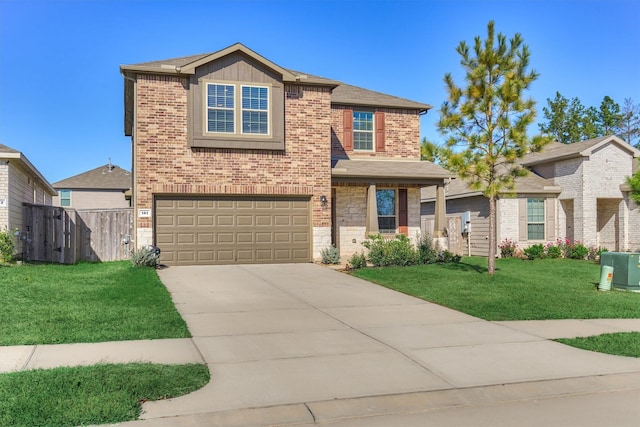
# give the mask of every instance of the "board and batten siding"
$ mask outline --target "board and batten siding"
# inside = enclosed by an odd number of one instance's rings
[[[247,144],[259,144],[254,146],[248,145],[243,148],[264,148],[260,144],[274,144],[273,149],[284,149],[284,84],[278,74],[264,65],[241,53],[237,52],[196,68],[196,74],[189,79],[188,101],[190,128],[190,144],[194,147],[207,147],[214,143],[216,148],[237,148],[240,142]],[[239,92],[242,85],[261,85],[269,88],[269,135],[224,135],[206,134],[205,129],[206,113],[205,109],[206,83],[232,84],[236,85],[235,90]],[[236,123],[237,128],[241,123]]]

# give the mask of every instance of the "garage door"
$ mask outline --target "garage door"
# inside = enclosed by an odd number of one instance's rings
[[[161,250],[161,262],[170,265],[307,262],[311,260],[311,240],[310,203],[309,199],[271,197],[267,198],[253,197],[156,197],[155,202],[155,243]]]

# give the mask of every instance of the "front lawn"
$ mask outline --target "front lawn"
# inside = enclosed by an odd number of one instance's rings
[[[486,273],[486,258],[474,257],[464,257],[460,263],[422,265],[407,267],[367,268],[353,271],[354,275],[392,289],[491,321],[510,320],[579,319],[606,318],[640,318],[640,293],[618,291],[604,292],[597,290],[600,266],[592,262],[566,259],[546,259],[533,261],[510,258],[496,260],[496,274],[491,276]]]
[[[207,365],[173,365],[128,364],[124,365],[105,365],[26,371],[0,375],[0,426],[69,426],[107,424],[117,423],[137,419],[140,414],[142,403],[147,400],[154,400],[182,396],[206,385],[210,377]]]
[[[632,357],[640,357],[640,332],[626,332],[622,333],[613,333],[600,335],[591,337],[582,337],[567,339],[557,339],[556,341],[579,348],[592,351],[616,355]]]
[[[96,264],[84,263],[75,265],[32,264],[4,266],[0,268],[0,345],[48,344],[190,337],[186,324],[175,308],[167,291],[160,281],[154,269],[132,267],[129,261]]]

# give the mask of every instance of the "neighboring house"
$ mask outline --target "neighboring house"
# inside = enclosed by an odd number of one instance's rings
[[[507,238],[517,242],[520,247],[525,248],[533,244],[548,242],[566,238],[581,242],[588,246],[604,247],[616,251],[640,251],[640,207],[630,199],[630,189],[624,179],[637,170],[640,151],[615,136],[608,136],[571,144],[551,143],[541,153],[529,153],[519,162],[532,172],[526,177],[516,179],[516,187],[512,194],[505,194],[497,199],[497,243]],[[461,179],[446,186],[447,215],[460,215],[469,211],[471,220],[470,241],[471,254],[484,256],[488,255],[488,242],[489,206],[488,199],[478,191],[472,191]],[[434,194],[428,189],[424,189],[422,195],[422,215],[428,219],[434,214]]]
[[[53,187],[57,190],[57,194],[53,199],[53,205],[77,209],[102,209],[131,207],[129,193],[132,183],[131,172],[110,163],[91,170],[54,183]]]
[[[320,257],[321,250],[335,243],[344,257],[361,250],[368,233],[404,233],[413,239],[420,230],[420,186],[440,186],[438,204],[444,204],[444,181],[452,175],[435,164],[419,161],[419,119],[431,106],[283,68],[238,43],[219,52],[119,67],[125,79],[125,133],[133,140],[133,205],[136,210],[136,247],[154,243],[162,249],[162,262],[169,264],[199,264],[309,262]]]
[[[23,231],[23,203],[52,205],[52,198],[57,193],[52,186],[26,157],[24,154],[7,146],[0,144],[0,229],[18,230]]]

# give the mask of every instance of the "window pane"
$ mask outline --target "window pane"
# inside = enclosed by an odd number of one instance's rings
[[[266,87],[256,87],[242,86],[242,109],[261,110],[265,111],[268,110],[268,91]]]
[[[268,134],[267,112],[262,112],[244,111],[242,115],[243,129],[243,133]]]
[[[373,133],[359,132],[354,132],[354,150],[373,150]]]
[[[377,212],[379,216],[395,216],[395,190],[376,190],[377,206]]]
[[[378,220],[379,231],[382,233],[395,233],[396,231],[395,221],[395,217],[379,217]]]
[[[217,132],[234,133],[234,115],[233,110],[227,110],[209,109],[208,111],[207,132]]]
[[[544,240],[544,224],[528,224],[528,240]]]
[[[354,114],[353,127],[354,131],[373,131],[373,112],[361,112],[355,111]]]
[[[225,85],[207,84],[207,107],[234,109],[234,86],[230,85]]]

